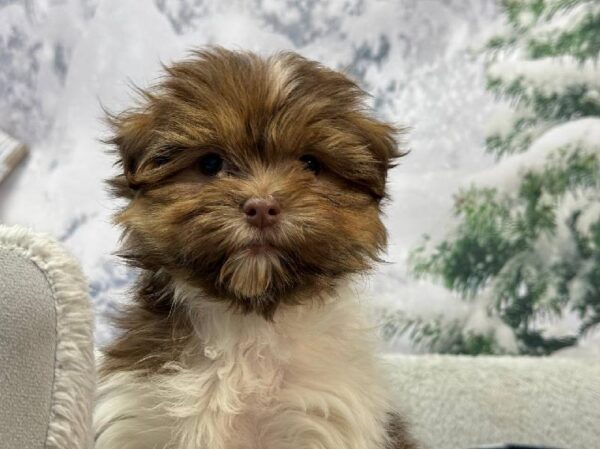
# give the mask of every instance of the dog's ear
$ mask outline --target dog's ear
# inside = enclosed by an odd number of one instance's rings
[[[402,144],[402,135],[407,131],[403,128],[397,127],[377,119],[368,114],[361,114],[353,119],[354,125],[371,152],[378,163],[377,174],[370,188],[379,199],[386,197],[386,185],[387,173],[389,169],[394,167],[396,160],[409,153],[399,148]]]
[[[114,152],[117,157],[115,165],[121,168],[120,174],[107,181],[114,195],[126,198],[133,198],[139,186],[136,180],[140,162],[152,142],[154,125],[154,115],[148,107],[127,110],[117,115],[108,113],[107,120],[112,130],[112,137],[104,141],[114,146]]]

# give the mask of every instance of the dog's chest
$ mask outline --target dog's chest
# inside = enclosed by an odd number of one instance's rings
[[[287,388],[286,381],[288,380],[291,361],[281,357],[280,353],[257,342],[250,342],[232,353],[224,354],[211,362],[215,365],[208,370],[214,372],[213,379],[214,388],[204,390],[210,397],[206,399],[213,405],[210,419],[223,421],[216,427],[222,427],[227,435],[227,447],[248,449],[253,447],[260,448],[262,422],[270,422],[272,413],[281,403],[280,393]]]
[[[205,360],[197,367],[198,385],[207,396],[207,400],[218,408],[228,411],[234,410],[241,415],[250,413],[255,414],[263,408],[267,408],[276,398],[283,385],[294,362],[291,356],[291,342],[286,345],[273,335],[272,340],[265,342],[254,338],[243,341],[226,348],[221,348],[209,345],[204,348]]]
[[[167,414],[179,418],[174,422],[183,441],[183,447],[195,447],[200,444],[213,447],[254,449],[263,447],[261,430],[266,422],[272,422],[274,413],[285,400],[281,395],[288,393],[293,386],[293,373],[301,363],[301,346],[293,335],[284,336],[276,326],[250,323],[211,323],[227,328],[213,329],[204,342],[200,358],[176,371],[172,375],[160,380],[162,403],[167,405]]]
[[[97,427],[107,428],[99,442],[102,449],[112,447],[104,441],[133,441],[126,449],[146,449],[150,447],[165,449],[297,449],[320,447],[355,449],[382,447],[385,438],[382,425],[390,408],[389,394],[383,381],[366,326],[356,309],[334,303],[318,309],[299,309],[273,323],[223,313],[211,315],[205,309],[195,342],[185,353],[183,357],[168,364],[160,374],[142,378],[133,374],[116,375],[103,381],[101,406],[97,415]]]

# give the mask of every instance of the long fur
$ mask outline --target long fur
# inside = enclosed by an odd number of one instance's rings
[[[0,247],[7,248],[33,262],[43,273],[51,289],[56,310],[56,346],[54,376],[52,382],[51,404],[47,435],[44,447],[50,449],[92,448],[92,407],[95,383],[95,372],[93,350],[93,319],[89,300],[87,284],[76,261],[62,248],[49,237],[33,233],[21,227],[0,225]]]
[[[335,296],[324,298],[319,305],[288,306],[279,310],[271,323],[257,315],[234,313],[223,303],[201,301],[201,294],[183,285],[176,293],[177,300],[196,304],[189,312],[194,328],[181,356],[150,375],[144,369],[115,373],[101,384],[96,412],[96,448],[144,449],[151,447],[186,449],[205,448],[309,449],[317,447],[355,449],[395,447],[411,447],[401,422],[391,421],[394,404],[378,359],[370,325],[352,288],[341,288]],[[401,431],[404,445],[392,445],[391,438],[399,436]],[[387,433],[391,427],[397,434]]]
[[[397,129],[374,118],[364,104],[365,94],[346,76],[289,52],[264,59],[253,54],[216,48],[198,52],[190,59],[166,68],[166,76],[157,87],[142,93],[141,106],[112,117],[113,138],[122,172],[110,181],[115,194],[128,200],[115,219],[124,230],[124,258],[142,270],[131,302],[116,320],[123,333],[105,350],[96,418],[96,449],[286,449],[318,448],[337,449],[395,449],[415,447],[393,407],[378,361],[367,320],[347,282],[370,268],[387,239],[380,217],[387,172],[400,153],[395,146]],[[247,200],[267,197],[277,202],[282,212],[274,225],[260,230],[248,224],[242,208]],[[213,175],[204,174],[197,166],[208,153],[222,158],[222,169]],[[318,160],[322,170],[309,170],[303,161],[307,155]]]

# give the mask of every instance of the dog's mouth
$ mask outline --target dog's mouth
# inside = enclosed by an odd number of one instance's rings
[[[267,253],[276,252],[276,247],[267,241],[255,241],[248,244],[245,248],[250,254],[255,255],[263,254]]]
[[[279,234],[271,230],[267,232],[263,231],[247,236],[247,239],[239,245],[237,252],[242,252],[251,255],[272,254],[277,253],[281,253],[283,249],[280,243]]]

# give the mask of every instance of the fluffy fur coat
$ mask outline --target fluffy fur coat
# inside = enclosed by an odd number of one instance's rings
[[[372,329],[355,289],[345,286],[317,305],[281,307],[271,322],[259,316],[233,313],[226,304],[200,301],[197,307],[189,312],[193,330],[190,338],[185,338],[179,358],[157,372],[149,373],[145,369],[113,373],[102,380],[96,411],[96,449],[201,449],[310,449],[319,448],[338,449],[412,448],[398,416],[394,412],[393,397],[376,350]],[[199,295],[193,289],[178,287],[177,297]]]
[[[115,132],[109,142],[115,146],[121,171],[110,183],[116,195],[127,201],[115,220],[124,230],[123,257],[141,270],[131,303],[117,318],[122,334],[106,349],[100,372],[100,388],[96,416],[96,449],[408,449],[414,447],[397,414],[377,357],[370,325],[353,290],[346,281],[369,269],[386,243],[386,232],[380,217],[388,168],[399,155],[394,136],[398,129],[373,117],[364,103],[364,92],[346,76],[289,52],[266,58],[250,53],[211,48],[168,68],[158,87],[142,93],[141,105],[110,118]]]

